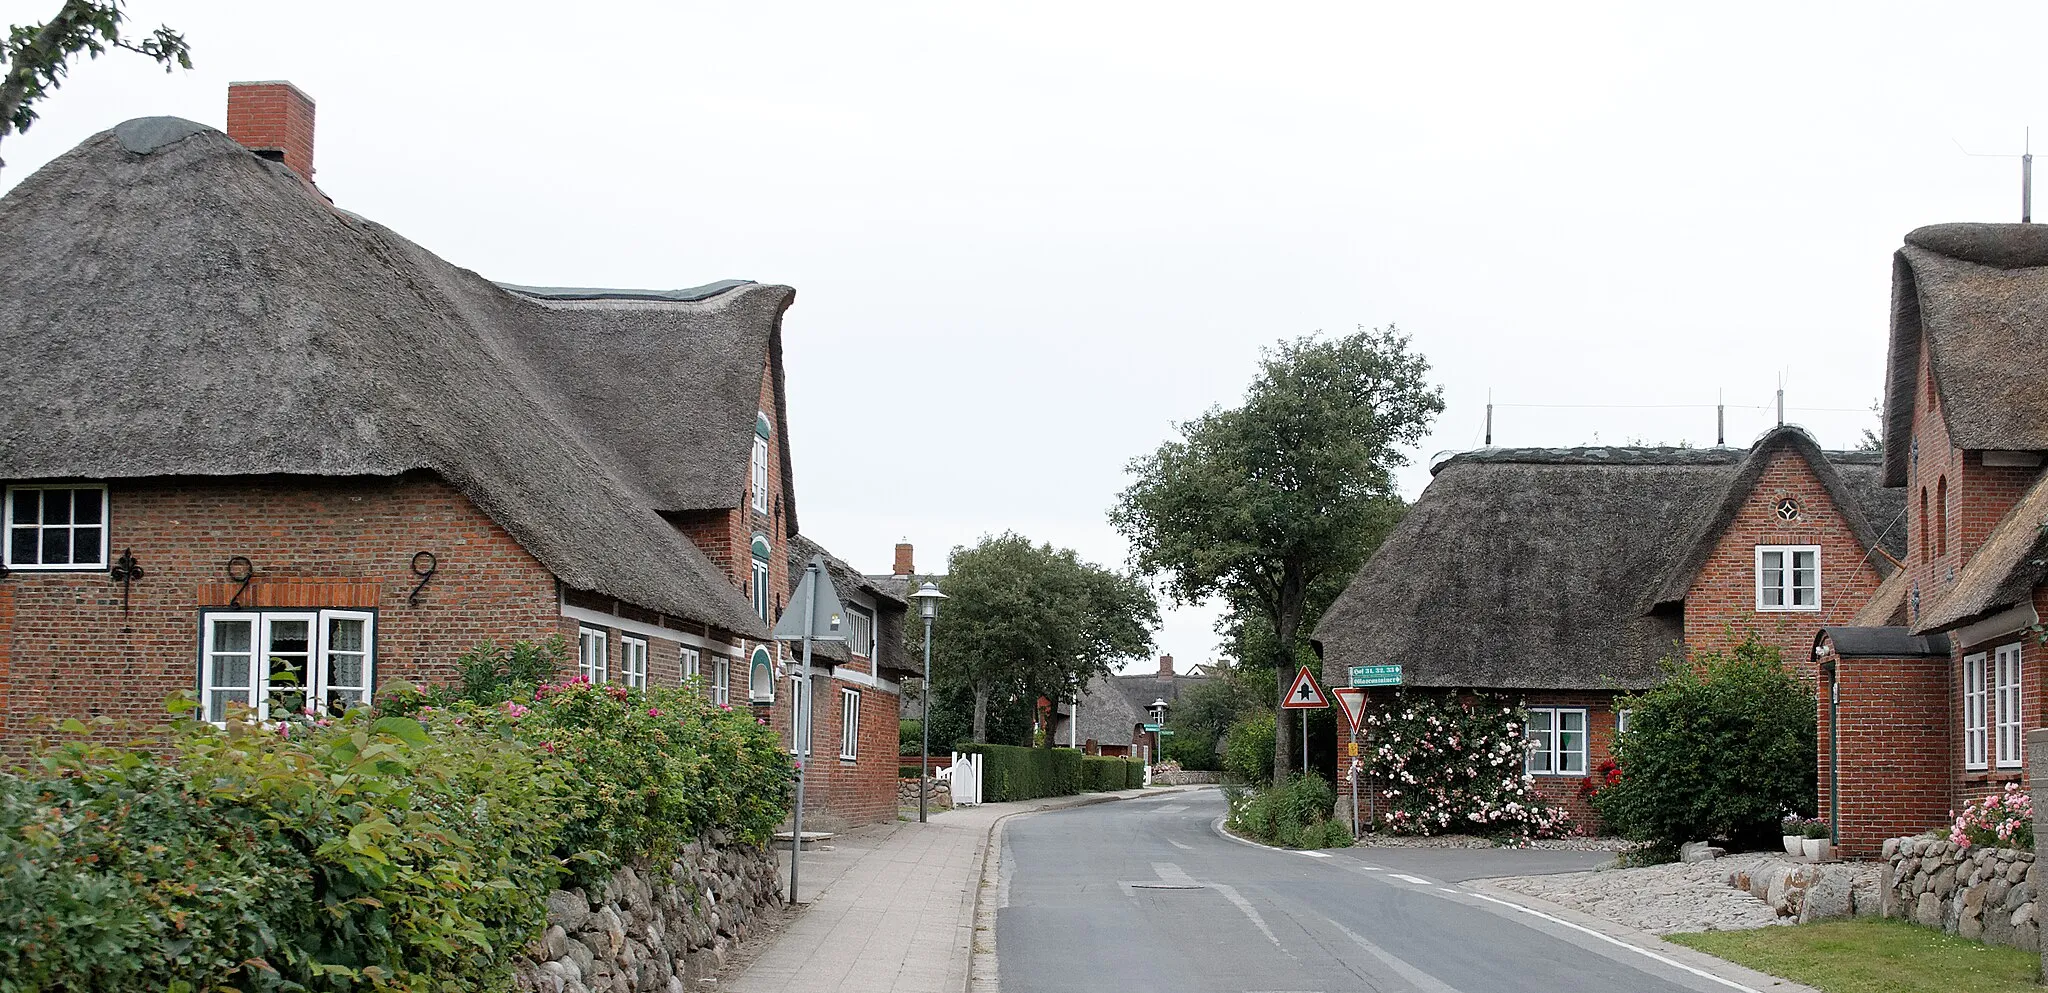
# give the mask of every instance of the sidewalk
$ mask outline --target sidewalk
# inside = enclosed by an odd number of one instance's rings
[[[1007,815],[1177,792],[1184,788],[1152,788],[1014,803],[987,804],[932,814],[928,823],[900,822],[845,834],[830,844],[831,851],[806,850],[800,874],[801,896],[809,908],[758,954],[744,972],[718,986],[739,993],[925,993],[958,993],[966,989],[974,936],[976,896],[993,827]]]

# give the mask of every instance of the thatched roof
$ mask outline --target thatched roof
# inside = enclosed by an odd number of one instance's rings
[[[1911,575],[1906,569],[1896,569],[1879,586],[1870,599],[1850,618],[1849,625],[1860,627],[1885,627],[1905,624],[1907,620],[1907,600],[1911,585]]]
[[[1902,487],[1907,480],[1917,374],[1924,339],[1951,438],[1957,447],[1968,450],[2048,451],[2048,378],[2039,373],[2048,367],[2048,227],[2028,224],[1941,224],[1910,232],[1894,258],[1892,311],[1885,408],[1885,484]]]
[[[1704,556],[1773,452],[1788,448],[1815,462],[1855,535],[1872,542],[1883,529],[1870,521],[1896,517],[1899,496],[1876,485],[1877,459],[1865,453],[1823,453],[1796,428],[1771,431],[1751,450],[1650,448],[1488,449],[1457,455],[1435,466],[1433,481],[1321,620],[1312,638],[1329,667],[1402,663],[1407,685],[1513,689],[1643,688],[1658,681],[1658,663],[1683,635],[1681,599]]]
[[[704,301],[590,301],[572,310],[509,292],[372,223],[337,210],[294,175],[203,125],[162,118],[132,121],[93,137],[30,176],[0,201],[0,339],[9,404],[0,415],[0,477],[347,476],[433,472],[461,490],[567,585],[758,638],[768,633],[733,584],[658,511],[705,497],[679,476],[698,468],[743,480],[758,378],[744,394],[748,425],[726,446],[709,442],[676,471],[648,468],[645,456],[666,454],[666,440],[633,443],[599,421],[624,410],[648,436],[697,429],[661,412],[704,386],[681,368],[703,338],[719,362],[759,367],[778,347],[780,316],[793,294],[787,287],[738,285]],[[592,366],[555,367],[572,346],[619,356],[600,409],[594,390],[569,384]],[[733,357],[758,344],[755,358]]]
[[[803,536],[794,536],[787,544],[790,592],[793,598],[813,555],[823,555],[827,574],[842,600],[855,592],[866,594],[876,607],[876,669],[916,675],[922,672],[922,658],[909,658],[903,647],[903,625],[908,604],[902,595],[888,585],[862,574],[815,542]],[[813,656],[837,665],[850,661],[849,649],[843,642],[813,642]]]
[[[1151,705],[1161,697],[1169,703],[1169,717],[1181,694],[1204,684],[1210,677],[1181,674],[1170,680],[1163,680],[1156,673],[1098,676],[1087,685],[1080,698],[1079,742],[1093,740],[1101,744],[1132,745],[1134,728],[1151,720]],[[1054,728],[1056,745],[1067,742],[1066,724],[1072,719],[1063,708]]]
[[[1911,623],[1916,632],[1928,632],[1956,627],[2030,600],[2034,590],[2048,575],[2048,474],[2039,479],[1992,530],[1951,583],[1936,585],[1945,588],[1921,589],[1922,609],[1919,618]]]

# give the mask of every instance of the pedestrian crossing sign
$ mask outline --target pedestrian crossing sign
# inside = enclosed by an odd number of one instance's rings
[[[1281,704],[1282,709],[1324,709],[1330,706],[1327,696],[1315,680],[1310,668],[1304,665],[1299,671],[1296,678],[1290,687],[1286,698]]]

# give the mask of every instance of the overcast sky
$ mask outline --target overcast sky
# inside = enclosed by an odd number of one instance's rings
[[[32,131],[1,144],[0,192],[89,135],[130,117],[170,114],[221,127],[229,80],[291,79],[318,101],[317,181],[338,205],[386,224],[457,264],[512,283],[674,288],[735,276],[797,287],[786,330],[790,418],[803,531],[866,570],[885,571],[894,541],[914,541],[921,569],[940,568],[944,550],[1008,528],[1119,564],[1126,549],[1105,518],[1130,460],[1171,437],[1174,423],[1240,397],[1261,347],[1282,337],[1398,323],[1429,358],[1449,405],[1401,483],[1413,499],[1435,454],[1478,446],[1490,391],[1498,445],[1714,441],[1714,402],[1726,394],[1730,443],[1745,444],[1773,423],[1772,394],[1784,380],[1791,414],[1833,448],[1853,445],[1881,388],[1891,254],[1907,230],[1933,222],[2019,220],[2019,161],[1962,153],[2019,153],[2025,126],[2048,121],[2039,47],[2048,9],[2039,4],[1198,4],[1194,3],[842,4],[213,3],[131,0],[133,22],[184,30],[198,68],[166,75],[124,52],[76,67]],[[1172,610],[1159,642],[1185,665],[1215,653],[1212,610]],[[0,0],[0,21],[42,21],[59,0]]]

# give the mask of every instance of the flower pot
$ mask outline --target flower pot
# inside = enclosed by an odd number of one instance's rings
[[[1817,861],[1825,861],[1832,857],[1832,846],[1830,840],[1823,838],[1808,838],[1802,840],[1802,853],[1805,857]]]
[[[1785,851],[1788,855],[1798,856],[1803,853],[1803,835],[1783,835],[1782,840]]]

